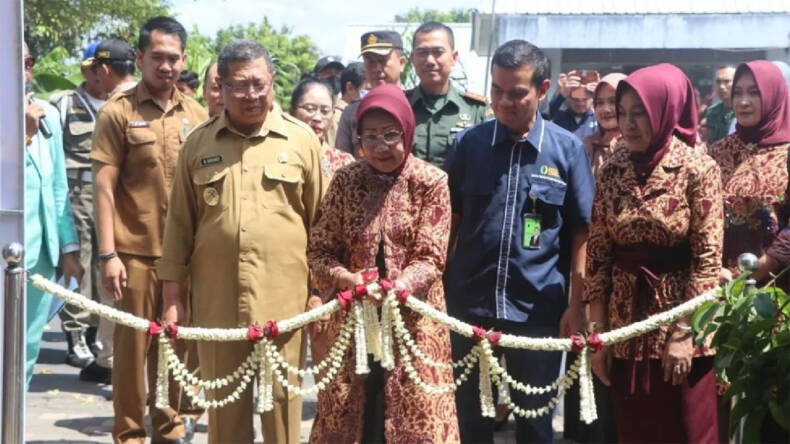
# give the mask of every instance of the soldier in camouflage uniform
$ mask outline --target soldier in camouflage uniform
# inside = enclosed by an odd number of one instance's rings
[[[450,73],[458,58],[458,54],[454,47],[454,36],[452,30],[445,25],[437,22],[425,22],[414,33],[411,60],[421,83],[406,93],[415,115],[417,125],[413,151],[414,155],[439,167],[443,167],[446,153],[460,131],[484,121],[486,113],[486,97],[468,92],[463,92],[450,83]]]

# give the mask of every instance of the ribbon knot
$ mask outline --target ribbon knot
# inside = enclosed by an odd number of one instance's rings
[[[476,325],[473,329],[473,340],[479,342],[485,339],[493,346],[497,346],[502,336],[501,332],[493,330],[486,330],[483,328]]]
[[[587,338],[588,345],[593,353],[597,352],[603,349],[604,344],[598,332],[595,332]]]
[[[571,340],[572,351],[578,353],[584,350],[587,346],[593,354],[603,349],[604,345],[599,333],[595,332],[587,336],[577,333],[572,334],[570,338]]]
[[[176,323],[171,323],[170,325],[169,323],[165,329],[166,333],[172,338],[170,339],[176,340],[178,335],[178,324]]]
[[[347,289],[348,290],[342,290],[337,293],[337,297],[338,301],[344,310],[347,311],[351,308],[353,301],[353,295],[352,291]]]
[[[388,293],[393,287],[393,282],[385,278],[381,279],[380,278],[379,284],[382,289],[385,293]]]
[[[399,290],[396,294],[396,298],[400,304],[405,304],[407,300],[410,295],[410,291],[406,289],[402,289],[404,290]]]
[[[263,330],[267,338],[271,340],[275,339],[279,334],[279,329],[276,322],[270,320],[265,323]]]
[[[586,339],[581,333],[575,333],[570,336],[571,341],[572,351],[578,353],[582,351],[586,345]]]
[[[355,286],[354,291],[354,295],[357,299],[361,299],[368,295],[368,290],[366,285],[364,284],[359,284]]]
[[[248,338],[250,342],[256,342],[263,338],[264,333],[262,327],[256,324],[248,325]]]
[[[163,328],[162,324],[156,321],[149,321],[149,325],[148,329],[146,333],[149,336],[157,336],[162,332]]]
[[[367,271],[362,272],[362,278],[364,283],[366,284],[374,282],[379,279],[378,270],[374,269],[372,269]]]

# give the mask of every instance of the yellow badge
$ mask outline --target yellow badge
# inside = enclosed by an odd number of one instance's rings
[[[204,200],[208,206],[216,206],[219,201],[219,194],[217,190],[213,187],[208,187],[203,191],[203,196]]]
[[[368,45],[376,44],[378,41],[378,37],[377,39],[376,35],[371,33],[368,37],[367,42]]]

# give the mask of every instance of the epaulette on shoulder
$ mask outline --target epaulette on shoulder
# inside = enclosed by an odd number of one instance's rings
[[[486,105],[487,103],[487,98],[483,95],[478,94],[468,91],[467,91],[463,93],[462,97],[478,103],[482,105]]]

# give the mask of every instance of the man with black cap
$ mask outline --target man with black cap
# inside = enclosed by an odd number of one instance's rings
[[[318,60],[314,68],[313,73],[320,79],[338,78],[345,66],[342,62],[340,57],[336,56],[324,56]]]
[[[108,99],[118,92],[128,90],[135,86],[137,82],[134,77],[135,71],[135,55],[128,43],[119,39],[110,39],[102,42],[97,49],[94,65],[99,79],[104,90],[108,92]]]
[[[50,98],[50,103],[58,109],[66,163],[67,180],[74,222],[79,238],[81,265],[86,272],[78,291],[96,301],[101,301],[96,285],[99,275],[98,262],[95,256],[96,233],[93,212],[93,192],[90,155],[92,135],[98,109],[103,105],[108,92],[103,89],[95,68],[95,55],[99,41],[88,46],[83,53],[81,72],[84,80],[76,89],[57,94]],[[86,310],[67,304],[59,313],[62,328],[66,336],[67,346],[66,363],[75,367],[84,368],[92,363],[103,344],[96,342],[99,318]]]
[[[401,35],[394,31],[383,30],[363,33],[361,37],[361,55],[363,59],[366,77],[371,89],[383,84],[391,84],[400,85],[400,77],[406,65],[406,59],[403,53],[403,47]],[[359,102],[359,98],[347,106],[340,119],[335,142],[335,147],[357,156],[358,146],[355,115]]]

